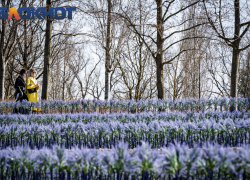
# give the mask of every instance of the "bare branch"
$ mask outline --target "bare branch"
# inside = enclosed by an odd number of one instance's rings
[[[168,19],[176,15],[181,12],[194,5],[198,3],[199,2],[201,1],[199,0],[197,0],[197,1],[183,8],[182,8],[176,12],[170,15],[166,18],[165,18],[163,22],[165,23]]]
[[[169,38],[173,35],[177,33],[184,32],[190,30],[194,28],[202,25],[207,24],[206,22],[204,23],[198,24],[189,28],[178,31],[176,31],[172,33],[168,36],[164,38],[164,41]]]
[[[166,8],[165,12],[163,16],[163,20],[164,19],[169,9],[169,8],[171,5],[175,0],[172,0],[172,2],[171,0]],[[165,3],[164,1],[163,4]]]
[[[219,33],[214,24],[211,18],[209,17],[205,3],[205,0],[203,0],[203,2],[205,9],[206,15],[210,24],[216,33],[218,37],[224,40],[228,45],[232,47],[233,45],[229,38],[227,38]]]
[[[173,61],[178,57],[181,55],[179,54],[183,54],[181,53],[191,50],[195,50],[193,49],[185,49],[187,50],[182,50],[175,56],[169,60],[164,62],[163,61],[163,66],[165,64],[169,64]]]
[[[240,27],[242,27],[250,24],[250,21],[246,21],[248,22],[242,23],[241,22]]]

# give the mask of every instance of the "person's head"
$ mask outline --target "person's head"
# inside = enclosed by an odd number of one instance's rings
[[[24,69],[22,69],[19,74],[23,76],[25,78],[27,74],[27,71]]]
[[[34,77],[35,79],[36,75],[36,71],[34,69],[30,69],[28,73],[28,77]]]

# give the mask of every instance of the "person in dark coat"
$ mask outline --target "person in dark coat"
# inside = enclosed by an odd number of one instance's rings
[[[14,86],[16,90],[15,95],[16,102],[17,101],[23,102],[21,101],[26,100],[28,101],[28,99],[26,91],[26,79],[27,71],[24,69],[23,68],[20,72],[20,73],[15,82],[15,85]],[[19,109],[19,110],[15,108],[13,113],[17,113],[20,112],[21,109]],[[21,111],[24,113],[24,110]],[[22,93],[22,97],[21,95]]]

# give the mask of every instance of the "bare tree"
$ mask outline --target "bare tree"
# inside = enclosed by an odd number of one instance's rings
[[[110,89],[110,81],[109,83],[110,78],[109,75],[111,71],[110,53],[110,48],[111,32],[111,12],[112,4],[111,0],[107,0],[108,5],[107,24],[106,41],[106,45],[105,49],[106,53],[105,62],[105,99],[109,99]]]
[[[81,7],[79,7],[80,10],[93,19],[91,25],[94,30],[96,30],[86,35],[94,40],[93,46],[94,45],[97,47],[103,48],[104,52],[99,50],[98,54],[99,58],[103,57],[105,68],[105,85],[104,98],[109,100],[110,92],[112,88],[116,82],[116,80],[111,80],[114,78],[115,72],[114,72],[117,65],[116,60],[117,62],[117,54],[122,47],[118,46],[122,41],[124,37],[123,32],[120,32],[120,23],[122,24],[123,22],[113,15],[113,11],[119,8],[117,4],[116,0],[111,1],[111,0],[93,0],[89,1],[81,1]],[[82,5],[87,8],[82,8]],[[105,53],[105,56],[101,55]]]
[[[181,61],[180,65],[181,70],[178,70],[183,73],[182,76],[183,92],[182,97],[185,98],[191,97],[196,98],[200,98],[204,96],[210,97],[207,93],[207,87],[208,81],[207,74],[208,70],[205,62],[206,58],[208,44],[210,40],[207,36],[207,39],[203,38],[193,38],[192,40],[188,39],[183,41],[179,49],[190,49],[190,51],[184,52],[182,58],[181,56],[182,61]],[[206,33],[207,27],[205,24],[198,27],[194,27],[196,23],[197,24],[201,24],[204,20],[198,17],[202,17],[201,8],[202,7],[197,4],[189,8],[188,12],[183,15],[187,16],[189,20],[186,24],[184,28],[188,28],[193,27],[192,30],[183,32],[183,39],[190,37],[202,37]]]
[[[230,97],[237,97],[238,82],[239,74],[239,57],[240,53],[250,47],[250,43],[246,44],[242,46],[241,43],[242,40],[248,31],[250,26],[250,20],[246,15],[242,23],[240,19],[242,15],[239,10],[245,7],[239,5],[243,1],[237,0],[231,1],[234,3],[229,2],[225,2],[221,0],[214,0],[210,2],[203,1],[204,7],[206,15],[211,27],[218,38],[222,39],[226,45],[230,46],[232,49],[231,73],[231,78]],[[234,23],[233,28],[234,32],[233,35],[226,25],[226,21],[234,19]],[[228,14],[228,9],[233,9],[234,15],[233,17]],[[248,4],[247,0],[245,4]]]
[[[42,93],[42,99],[48,100],[49,79],[50,75],[50,70],[51,52],[51,43],[52,25],[52,20],[48,17],[50,16],[46,16],[46,27],[45,40],[44,57],[44,67],[43,76]],[[51,0],[46,0],[46,9],[48,12],[52,4]]]
[[[151,91],[149,89],[151,80],[154,78],[154,72],[149,70],[151,64],[153,60],[152,57],[145,46],[143,46],[143,43],[137,35],[128,30],[126,26],[121,27],[121,31],[127,32],[124,39],[122,44],[121,44],[123,48],[119,49],[117,60],[117,71],[115,77],[119,80],[114,88],[114,92],[118,98],[134,99],[139,100],[137,99],[147,98],[152,95],[149,93],[147,93]],[[144,29],[142,24],[141,29]],[[155,66],[154,69],[155,71]]]
[[[88,91],[90,95],[94,98],[98,100],[100,99],[101,95],[104,90],[105,87],[102,86],[102,81],[101,77],[100,79],[101,75],[100,71],[95,71],[93,78],[92,76],[90,82],[92,82],[89,88],[89,91]]]
[[[229,67],[230,63],[229,54],[230,52],[228,48],[224,44],[220,43],[215,43],[212,41],[208,41],[206,42],[207,46],[206,53],[205,64],[209,73],[208,80],[211,81],[211,86],[210,91],[213,95],[218,96],[224,97],[225,96],[229,97],[230,95],[230,76],[231,78]],[[217,50],[220,49],[220,51]]]
[[[242,60],[239,70],[239,83],[238,90],[239,96],[243,97],[245,98],[250,97],[250,52],[249,50],[245,58],[243,59]]]
[[[172,47],[184,40],[196,38],[199,37],[186,37],[182,39],[175,40],[171,39],[176,34],[183,32],[188,31],[205,23],[203,22],[199,24],[195,24],[194,26],[182,29],[183,30],[173,28],[180,27],[188,21],[188,19],[183,20],[182,22],[176,21],[176,17],[181,13],[191,7],[200,2],[200,0],[195,0],[197,1],[192,0],[180,3],[180,5],[177,4],[177,1],[173,0],[169,1],[155,0],[153,6],[156,5],[156,20],[157,24],[156,25],[152,23],[148,23],[148,27],[154,27],[156,31],[152,31],[147,34],[143,34],[139,32],[138,27],[136,20],[135,13],[128,10],[123,10],[122,9],[123,13],[116,13],[121,17],[126,20],[126,21],[133,31],[135,33],[138,35],[148,49],[155,61],[157,69],[156,70],[157,83],[158,97],[160,100],[165,98],[164,86],[163,71],[163,66],[170,63],[176,59],[179,55],[188,50],[189,49],[184,49],[180,50],[177,54],[172,57],[170,57],[165,61],[163,61],[163,56],[164,52],[168,50]],[[169,42],[168,46],[164,48],[164,43],[168,40]],[[149,42],[154,43],[156,48],[152,47]],[[174,11],[171,9],[175,9],[178,6],[178,10]],[[167,23],[172,24],[167,27]],[[169,32],[168,36],[165,32]],[[152,5],[149,6],[152,7]],[[151,9],[148,10],[151,11]]]
[[[5,82],[6,66],[10,59],[13,58],[13,53],[15,53],[15,48],[16,42],[15,40],[17,32],[17,28],[19,23],[20,22],[14,19],[10,19],[12,20],[1,20],[1,28],[0,33],[1,31],[0,48],[0,99],[3,100],[4,100],[4,88]],[[13,2],[10,0],[4,1],[6,0],[2,0],[1,2],[1,6],[9,8],[9,7],[13,6]],[[17,5],[19,6],[22,4],[20,3]]]

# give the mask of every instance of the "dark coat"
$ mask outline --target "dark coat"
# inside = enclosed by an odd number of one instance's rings
[[[15,95],[16,98],[17,93],[20,93],[20,91],[18,87],[18,85],[23,93],[23,97],[20,98],[16,101],[20,100],[21,101],[25,99],[28,100],[28,98],[26,92],[26,84],[22,77],[19,75],[16,80],[15,83],[14,87],[15,87],[16,90]]]

